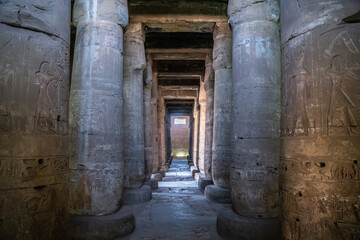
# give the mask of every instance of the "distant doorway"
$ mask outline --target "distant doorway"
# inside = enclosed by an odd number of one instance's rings
[[[185,157],[189,155],[189,145],[190,133],[189,124],[190,120],[189,116],[171,116],[171,145],[172,149],[171,150],[171,155],[175,158],[180,159],[187,158]]]

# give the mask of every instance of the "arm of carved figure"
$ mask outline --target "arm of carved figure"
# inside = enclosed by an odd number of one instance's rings
[[[360,78],[360,67],[357,63],[356,65],[346,68],[347,75],[352,78],[356,80],[359,80]]]
[[[354,107],[356,106],[352,100],[350,98],[346,92],[341,88],[342,89],[340,89],[343,94],[349,103]]]

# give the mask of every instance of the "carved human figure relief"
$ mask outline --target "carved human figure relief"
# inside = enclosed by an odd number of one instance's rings
[[[330,79],[332,84],[330,102],[327,117],[328,133],[331,133],[331,127],[345,127],[349,134],[359,133],[358,124],[354,116],[352,108],[356,107],[354,102],[343,88],[343,84],[346,76],[352,76],[352,71],[348,67],[347,69],[345,59],[341,56],[336,54],[331,60],[330,66],[326,70],[326,74]]]
[[[59,78],[56,71],[54,75],[50,73],[50,64],[45,61],[41,63],[39,70],[35,73],[37,80],[37,84],[39,84],[38,100],[37,107],[35,115],[36,120],[35,124],[36,128],[40,131],[47,131],[51,133],[56,133],[56,126],[53,119],[57,117],[60,112],[57,106],[55,106],[52,95],[51,97],[48,89],[52,86],[57,90],[59,83]]]
[[[300,135],[308,136],[309,121],[307,112],[306,108],[307,102],[310,97],[310,82],[311,78],[309,73],[307,69],[303,66],[304,56],[304,49],[301,50],[300,58],[296,67],[294,75],[292,76],[291,83],[289,89],[287,93],[287,100],[286,111],[288,118],[287,125],[285,129],[285,135],[291,136]],[[295,131],[300,128],[301,130],[298,132]],[[301,127],[297,127],[301,124]]]

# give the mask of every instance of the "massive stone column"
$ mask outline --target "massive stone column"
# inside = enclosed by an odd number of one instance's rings
[[[123,91],[124,107],[124,123],[123,127],[124,131],[124,148],[125,170],[125,186],[126,190],[124,195],[123,202],[127,204],[137,203],[147,201],[151,199],[151,190],[149,186],[143,186],[143,182],[145,178],[144,140],[144,125],[143,102],[143,71],[146,65],[144,42],[145,40],[145,34],[143,24],[139,22],[131,22],[125,34],[124,43],[124,87]]]
[[[77,26],[77,30],[74,55],[70,101],[70,185],[69,208],[70,213],[76,215],[89,215],[98,216],[111,214],[117,212],[120,207],[124,184],[123,179],[124,168],[122,130],[123,120],[122,116],[123,104],[122,96],[123,62],[123,28],[128,24],[127,1],[98,1],[76,0],[74,7],[74,21]],[[73,239],[81,236],[109,238],[113,230],[117,237],[129,232],[126,226],[122,226],[132,215],[132,230],[134,226],[134,220],[132,214],[125,213],[124,216],[121,211],[113,215],[109,220],[107,216],[101,217],[73,217],[71,223]],[[90,222],[95,222],[94,226],[87,225]],[[103,229],[105,224],[107,230]]]
[[[205,175],[204,171],[205,167],[204,159],[205,153],[205,140],[206,112],[206,92],[204,86],[204,77],[202,77],[200,82],[199,95],[199,108],[200,106],[199,115],[199,137],[198,142],[199,140],[198,147],[198,155],[199,157],[198,162],[198,166],[200,173],[200,174],[203,178]]]
[[[198,185],[201,190],[204,190],[207,185],[213,184],[211,173],[212,153],[213,126],[214,104],[214,73],[212,65],[213,64],[212,59],[212,54],[207,54],[205,64],[206,68],[205,71],[204,84],[204,88],[206,95],[205,123],[204,136],[205,140],[204,147],[204,177],[199,179]]]
[[[153,145],[153,125],[156,120],[153,115],[152,111],[153,111],[152,95],[153,75],[152,69],[153,62],[151,56],[148,54],[146,57],[146,67],[144,73],[144,89],[143,93],[144,111],[144,143],[145,165],[145,180],[144,184],[150,186],[153,190],[158,188],[158,181],[150,177],[155,169],[153,168],[157,169],[157,166],[154,167],[153,161],[157,161],[157,159],[153,157],[153,148],[152,143]]]
[[[145,175],[147,180],[149,179],[153,170],[152,147],[152,134],[153,136],[152,127],[152,114],[151,102],[152,80],[152,60],[150,55],[146,55],[146,66],[144,78],[143,102],[144,106],[144,140],[145,162]]]
[[[294,240],[301,239],[360,239],[360,170],[359,166],[360,150],[360,46],[359,1],[314,1],[306,0],[299,4],[295,1],[281,1],[282,84],[282,146],[280,166],[281,175],[280,184],[282,231],[284,239]],[[326,6],[325,12],[322,6]]]
[[[232,157],[230,174],[231,194],[234,209],[226,209],[218,215],[218,232],[226,237],[245,239],[280,239],[280,229],[278,219],[278,167],[280,147],[279,133],[280,123],[280,47],[278,22],[279,8],[277,0],[260,1],[248,0],[236,1],[229,1],[228,12],[233,31],[233,99],[232,118],[233,122],[232,133]]]
[[[157,67],[156,62],[153,62],[152,67],[152,79],[151,100],[151,113],[152,121],[151,125],[152,129],[152,160],[153,165],[152,169],[152,173],[156,173],[160,170],[161,166],[159,159],[159,141],[158,120],[158,110],[157,112],[158,104],[158,88],[157,71]]]
[[[70,0],[39,2],[35,5],[29,1],[20,0],[18,1],[0,1],[0,8],[0,239],[63,239],[67,222],[68,172],[69,157],[68,150],[69,49],[70,39]]]
[[[231,144],[231,121],[232,69],[231,55],[232,35],[230,27],[228,23],[217,23],[214,29],[213,68],[215,72],[214,108],[213,127],[212,161],[211,171],[214,185],[210,185],[205,188],[205,194],[208,199],[219,202],[226,203],[231,202],[230,195],[229,184]]]
[[[193,111],[194,115],[193,126],[193,161],[195,165],[194,167],[198,168],[199,166],[199,155],[198,151],[199,141],[199,104],[196,98],[194,102],[194,107]]]

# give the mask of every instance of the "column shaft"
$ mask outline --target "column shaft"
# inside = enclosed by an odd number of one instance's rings
[[[199,146],[198,153],[199,157],[198,161],[199,163],[198,167],[202,176],[205,176],[205,146],[206,116],[206,92],[204,86],[204,81],[200,81],[199,98],[199,104],[200,108],[199,115]],[[204,79],[202,76],[202,80]]]
[[[360,23],[355,20],[360,8],[360,1],[314,1],[307,0],[298,5],[290,1],[281,1],[282,71],[282,146],[280,168],[281,173],[280,186],[282,228],[284,239],[360,239],[360,195],[360,170],[359,166],[360,150],[360,83],[360,41]],[[320,7],[326,5],[326,12]]]
[[[141,188],[144,177],[145,164],[144,153],[144,126],[143,103],[143,72],[146,64],[145,60],[144,37],[144,31],[142,23],[130,23],[125,34],[124,45],[124,89],[123,93],[124,103],[124,123],[123,127],[124,131],[124,143],[125,173],[125,188]]]
[[[232,84],[231,49],[232,43],[230,26],[226,23],[217,23],[214,30],[213,66],[215,73],[214,107],[212,159],[212,174],[214,185],[225,188],[229,188],[230,157],[231,151],[230,147],[231,143],[231,101],[232,103],[231,94],[232,96],[231,88]]]
[[[152,124],[153,124],[151,96],[152,88],[152,79],[153,75],[152,70],[152,61],[151,56],[147,55],[146,67],[145,71],[144,82],[144,97],[143,102],[144,100],[144,130],[145,134],[144,139],[145,163],[145,174],[147,179],[149,179],[153,171],[153,164],[152,143],[153,137]]]
[[[214,73],[212,65],[213,64],[212,60],[212,56],[210,53],[207,57],[205,65],[206,65],[205,80],[204,80],[206,95],[206,103],[205,138],[205,144],[204,163],[205,167],[204,171],[205,173],[205,177],[213,178],[211,174],[212,156],[213,133],[214,106]]]
[[[231,1],[228,11],[233,30],[233,104],[232,115],[233,123],[232,140],[231,193],[235,212],[243,216],[255,218],[272,218],[277,217],[278,205],[278,168],[280,144],[279,138],[280,116],[280,53],[279,30],[277,24],[279,11],[278,2],[274,0],[251,5],[244,7],[243,5],[250,1]]]
[[[90,5],[84,0],[77,0],[74,6],[74,20],[77,24],[77,30],[74,57],[70,98],[70,185],[69,208],[70,213],[81,215],[103,215],[118,211],[123,187],[123,160],[122,149],[123,145],[122,136],[122,79],[123,31],[121,27],[127,26],[127,16],[119,16],[118,9],[127,13],[127,2],[123,1],[117,5],[110,1],[92,1]]]
[[[158,120],[158,90],[157,69],[156,63],[157,62],[153,63],[152,74],[152,79],[151,100],[151,107],[152,123],[151,128],[152,126],[152,150],[153,168],[153,172],[151,173],[156,173],[160,170],[161,164],[160,165],[159,150],[159,141]]]

